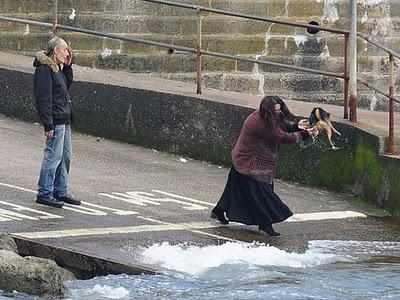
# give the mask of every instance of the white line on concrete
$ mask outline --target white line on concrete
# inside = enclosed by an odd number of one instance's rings
[[[167,224],[153,225],[143,225],[120,227],[96,228],[77,229],[54,231],[28,232],[12,233],[22,237],[34,239],[45,238],[54,238],[79,236],[96,235],[123,234],[145,232],[159,231],[176,230],[182,230],[190,228],[202,228],[201,224],[180,223],[182,224],[165,225]]]
[[[23,237],[35,239],[42,238],[55,238],[77,236],[97,235],[120,234],[124,234],[144,232],[175,230],[188,230],[190,231],[195,230],[197,234],[199,229],[203,229],[214,228],[224,226],[239,226],[243,224],[231,222],[230,225],[222,225],[216,222],[215,223],[205,222],[198,222],[180,223],[174,224],[156,220],[151,218],[141,217],[139,218],[157,223],[159,225],[143,225],[120,227],[92,228],[52,231],[28,232],[12,233],[14,234]],[[298,222],[334,219],[340,219],[360,217],[366,217],[366,215],[361,213],[349,211],[340,212],[336,211],[337,212],[323,212],[303,214],[297,214],[290,218],[287,222]],[[217,238],[229,239],[220,236],[214,236]],[[206,235],[210,235],[212,234],[204,233]]]
[[[62,209],[73,211],[84,214],[92,215],[105,216],[108,214],[98,210],[85,207],[81,206],[76,206],[65,204]],[[82,205],[90,206],[105,210],[111,211],[115,214],[120,215],[126,215],[139,214],[134,211],[124,211],[117,209],[111,208],[82,201]],[[10,187],[11,188],[27,192],[36,194],[37,191],[29,189],[24,188],[17,186],[0,182],[0,186]],[[28,208],[24,208],[24,210],[29,210],[39,212],[43,214],[47,214],[49,218],[64,218],[61,216],[59,216],[34,210]],[[9,221],[4,219],[0,221]],[[45,216],[40,218],[45,219]]]
[[[285,221],[290,222],[312,221],[317,221],[331,219],[342,219],[349,218],[362,217],[366,217],[368,216],[364,214],[359,212],[349,211],[330,211],[326,212],[317,212],[313,213],[295,214],[287,220]]]
[[[208,202],[198,200],[186,197],[185,197],[170,193],[158,190],[151,190],[154,192],[165,195],[180,199],[186,200],[197,203],[208,205],[213,207],[215,204]]]
[[[0,185],[3,186],[12,188],[28,192],[33,193],[37,193],[37,191],[32,190],[24,188],[9,184],[3,183],[0,182]]]
[[[47,219],[51,219],[64,218],[61,216],[29,208],[15,204],[3,201],[0,201],[0,204],[11,207],[12,210],[19,211],[25,211],[32,212],[39,215],[38,217],[39,218],[17,213],[13,211],[1,209],[0,207],[0,215],[5,215],[5,218],[9,218],[13,219],[9,216],[13,216],[18,217],[15,220],[29,219],[30,220]]]
[[[202,231],[197,230],[189,229],[189,231],[195,233],[208,236],[219,239],[224,240],[236,242],[240,242],[240,241],[222,236],[217,235],[209,233]],[[157,220],[150,218],[139,216],[138,217],[138,218],[152,222],[159,223],[157,224],[161,224],[176,225],[174,224],[165,222],[158,220]],[[210,228],[215,227],[220,227],[218,226],[210,226]]]

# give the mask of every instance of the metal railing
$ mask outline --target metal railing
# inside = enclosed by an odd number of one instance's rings
[[[125,41],[155,46],[162,48],[173,49],[196,54],[197,58],[197,93],[201,94],[202,60],[203,55],[235,60],[295,70],[297,71],[344,79],[344,118],[349,119],[348,111],[350,108],[350,121],[354,121],[351,116],[356,116],[357,107],[356,102],[357,98],[353,103],[351,97],[349,101],[349,31],[339,29],[282,20],[261,16],[256,16],[200,6],[161,0],[140,0],[142,1],[194,10],[197,11],[198,18],[197,47],[194,48],[159,42],[138,38],[127,37],[122,35],[102,32],[58,24],[58,0],[54,0],[54,19],[52,24],[38,21],[0,16],[0,21],[10,22],[52,28],[55,35],[59,29],[68,31],[77,32]],[[313,69],[286,64],[256,59],[223,53],[208,51],[202,49],[202,12],[206,12],[248,19],[250,20],[266,22],[315,30],[315,32],[323,31],[338,34],[344,35],[344,62],[343,73],[338,73]],[[372,41],[366,34],[358,32],[356,35],[389,54],[390,82],[389,93],[386,93],[368,83],[358,79],[359,82],[388,98],[389,98],[389,137],[387,154],[396,154],[394,134],[394,102],[400,103],[400,102],[395,96],[394,63],[394,58],[400,59],[400,54],[376,42]]]

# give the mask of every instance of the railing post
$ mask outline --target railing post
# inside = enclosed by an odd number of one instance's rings
[[[350,46],[349,54],[350,54],[349,60],[350,66],[349,78],[350,92],[350,119],[349,117],[350,122],[357,122],[357,39],[357,5],[356,0],[351,0],[351,20],[349,40]]]
[[[202,46],[202,13],[201,9],[197,9],[198,15],[198,29],[197,48],[197,80],[196,78],[197,84],[197,94],[201,94],[202,92],[201,80],[202,76],[202,58],[201,54]]]
[[[394,62],[394,58],[392,54],[389,54],[390,79],[389,94],[389,133],[388,144],[387,153],[390,154],[394,154],[396,153],[396,149],[394,131],[394,109],[395,103],[394,105],[395,87]]]
[[[54,0],[54,13],[53,30],[53,36],[56,35],[57,35],[58,17],[58,0]]]
[[[345,75],[344,82],[344,113],[343,118],[348,120],[349,116],[348,118],[349,96],[349,34],[345,34],[344,37],[344,77]]]

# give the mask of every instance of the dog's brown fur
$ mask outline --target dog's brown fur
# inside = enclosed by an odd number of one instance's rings
[[[341,136],[341,133],[335,129],[331,122],[330,117],[330,113],[327,112],[320,107],[315,107],[317,108],[314,108],[309,117],[310,127],[313,128],[313,132],[312,136],[314,140],[318,134],[325,130],[327,134],[329,142],[332,147],[332,149],[339,149],[333,144],[332,139],[332,131],[340,136]]]

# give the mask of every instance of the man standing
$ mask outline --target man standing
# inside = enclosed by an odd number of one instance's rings
[[[46,144],[38,185],[38,189],[36,201],[37,203],[60,208],[66,203],[80,205],[81,201],[74,199],[68,195],[68,176],[70,167],[71,151],[71,135],[72,109],[70,97],[68,90],[73,81],[72,60],[72,53],[67,43],[62,38],[54,37],[48,43],[46,52],[42,51],[37,54],[33,64],[36,68],[34,76],[34,92],[36,100],[36,106],[39,117],[44,127],[44,134],[46,138]]]

